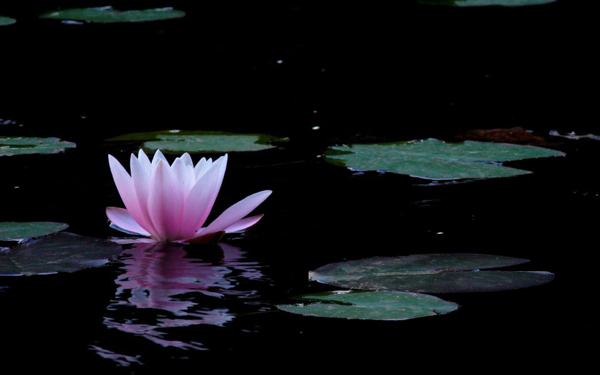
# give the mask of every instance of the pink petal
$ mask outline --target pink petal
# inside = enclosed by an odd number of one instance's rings
[[[116,187],[125,206],[134,219],[139,222],[138,219],[142,217],[132,178],[118,161],[111,155],[109,155],[109,165]]]
[[[216,161],[208,171],[204,173],[192,188],[186,198],[185,203],[183,221],[183,227],[182,234],[185,238],[194,236],[196,230],[203,225],[210,213],[215,202],[222,183],[226,166],[227,158],[223,158]]]
[[[260,214],[262,215],[258,215],[245,218],[237,221],[237,222],[230,226],[225,229],[225,233],[237,232],[241,231],[250,227],[256,224],[264,215]]]
[[[212,232],[216,232],[225,230],[230,227],[250,213],[268,197],[273,192],[269,190],[265,190],[251,195],[231,206],[218,217],[207,227],[202,230],[202,234],[205,235]]]
[[[167,160],[160,150],[157,149],[152,160],[152,165],[154,165],[154,166],[161,160],[167,163],[167,165],[169,164]]]
[[[142,149],[140,149],[138,153],[138,158],[140,162],[143,167],[149,169],[151,165],[151,162],[148,157]]]
[[[136,221],[147,231],[152,234],[158,233],[151,220],[148,208],[149,192],[150,188],[152,167],[150,162],[146,155],[140,150],[139,159],[132,155],[130,163],[134,190],[137,197],[139,208],[139,216],[135,217]]]
[[[193,162],[189,153],[184,153],[180,158],[183,160],[186,165],[189,165],[193,167]]]
[[[185,197],[196,182],[194,170],[192,166],[186,163],[183,158],[177,158],[172,165],[172,169],[181,189],[184,197]]]
[[[194,169],[195,170],[196,180],[197,180],[205,173],[209,170],[213,163],[211,159],[202,158],[196,165]]]
[[[156,165],[151,178],[151,183],[149,193],[148,208],[151,219],[157,231],[156,236],[158,240],[176,240],[181,239],[181,225],[184,203],[184,198],[181,190],[178,186],[178,182],[173,172],[166,161],[159,160]]]
[[[111,222],[115,225],[124,230],[146,236],[150,236],[150,234],[145,230],[134,220],[126,209],[119,208],[113,207],[107,207],[106,210],[106,214]]]

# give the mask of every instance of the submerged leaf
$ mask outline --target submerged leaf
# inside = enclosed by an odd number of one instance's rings
[[[521,271],[478,271],[484,269],[512,266],[529,262],[525,259],[479,254],[459,254],[422,254],[399,257],[379,257],[329,264],[309,273],[309,279],[337,287],[364,290],[383,290],[406,291],[424,293],[453,293],[498,291],[525,288],[544,284],[551,281],[555,276],[549,272]]]
[[[470,7],[481,6],[503,6],[512,7],[521,6],[540,5],[552,3],[557,0],[456,0],[456,6]]]
[[[467,141],[460,143],[447,143],[434,139],[420,140],[422,141],[367,144],[355,144],[348,146],[340,146],[330,147],[325,154],[325,159],[331,163],[338,164],[354,169],[378,171],[383,170],[415,177],[435,180],[509,177],[531,173],[526,171],[499,165],[500,162],[565,155],[564,153],[546,148],[502,143]]]
[[[464,7],[494,6],[499,6],[514,7],[523,6],[540,5],[552,3],[557,0],[419,0],[420,3],[430,5],[442,5]]]
[[[338,292],[340,291],[299,296],[299,300],[306,303],[282,305],[276,306],[281,310],[292,313],[308,316],[351,319],[372,320],[404,320],[450,313],[459,307],[456,303],[448,302],[436,297],[423,294],[399,292],[377,291],[368,292],[362,291]]]
[[[162,8],[139,10],[132,10],[122,11],[113,9],[110,5],[104,7],[82,8],[75,8],[53,11],[42,14],[39,18],[66,20],[80,21],[96,23],[111,23],[134,22],[143,22],[165,20],[170,19],[181,18],[185,16],[185,12],[168,7]]]
[[[86,268],[102,266],[122,252],[122,246],[110,241],[63,232],[52,236],[42,238],[38,240],[26,242],[8,250],[0,252],[0,275],[7,276],[22,276],[52,274],[60,272],[75,272]]]
[[[33,238],[37,238],[56,233],[65,229],[69,226],[63,223],[49,222],[0,222],[0,241],[18,241]]]
[[[52,137],[47,138],[29,137],[0,137],[0,156],[6,156],[32,154],[49,154],[61,152],[68,148],[72,148],[76,147],[75,143],[60,140],[60,139]]]
[[[144,142],[142,147],[147,150],[155,150],[159,149],[164,153],[179,153],[183,152],[194,153],[217,153],[251,151],[257,151],[275,148],[274,142],[285,142],[286,139],[263,134],[249,134],[231,133],[215,131],[191,131],[170,130],[153,132],[128,134],[110,139],[110,141],[129,141]]]
[[[3,16],[0,16],[0,26],[4,26],[11,25],[17,22],[16,21],[16,20],[12,18]]]

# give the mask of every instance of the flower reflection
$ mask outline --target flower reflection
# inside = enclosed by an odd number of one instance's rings
[[[262,279],[258,263],[244,261],[244,253],[239,248],[223,243],[214,246],[209,250],[203,252],[203,257],[211,256],[216,259],[210,261],[196,258],[185,250],[182,245],[170,243],[137,243],[130,249],[124,251],[122,258],[124,272],[116,280],[117,288],[115,298],[110,305],[104,320],[106,326],[128,333],[141,336],[163,346],[190,349],[204,349],[201,343],[184,340],[174,340],[167,329],[197,325],[206,325],[221,326],[234,319],[234,315],[227,306],[227,296],[234,295],[238,302],[256,297],[256,290],[243,290],[239,285],[246,281]]]

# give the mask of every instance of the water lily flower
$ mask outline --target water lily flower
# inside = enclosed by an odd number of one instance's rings
[[[186,153],[179,157],[170,165],[162,153],[158,149],[151,161],[141,149],[137,157],[132,153],[130,160],[131,176],[113,155],[109,155],[110,170],[121,198],[126,208],[108,207],[105,212],[113,225],[127,232],[150,237],[151,241],[170,242],[201,243],[215,242],[221,239],[224,233],[241,231],[257,223],[263,215],[246,217],[272,193],[268,189],[251,195],[231,206],[207,226],[203,227],[215,202],[223,180],[227,162],[227,154],[215,160],[203,158],[194,166],[190,155]]]

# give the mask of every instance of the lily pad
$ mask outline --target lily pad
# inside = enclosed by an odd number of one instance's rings
[[[423,294],[400,292],[376,291],[339,291],[306,295],[297,298],[304,303],[281,305],[277,306],[280,310],[296,314],[319,317],[352,319],[369,320],[392,320],[397,321],[444,314],[454,311],[460,307],[455,303],[449,302],[433,296]]]
[[[4,26],[11,25],[17,22],[16,21],[16,20],[12,18],[3,16],[0,16],[0,26]]]
[[[180,18],[185,17],[185,12],[168,7],[142,10],[132,10],[122,11],[113,9],[110,5],[103,7],[81,8],[74,8],[54,11],[41,14],[39,18],[79,21],[95,23],[113,23],[136,22],[141,22],[156,21]]]
[[[383,290],[406,291],[422,293],[448,293],[485,292],[518,289],[541,285],[553,280],[554,274],[549,272],[527,271],[479,271],[483,269],[497,268],[521,264],[529,261],[524,259],[491,255],[458,253],[456,254],[421,254],[398,257],[377,257],[329,264],[309,273],[309,279],[337,287],[364,290]]]
[[[284,142],[288,139],[271,136],[264,134],[244,134],[213,131],[190,131],[168,130],[154,132],[129,134],[109,139],[111,141],[126,141],[143,142],[142,147],[147,150],[155,150],[159,149],[164,153],[180,153],[184,152],[193,153],[213,153],[257,151],[276,148],[275,142]]]
[[[37,238],[56,233],[68,228],[68,225],[64,223],[48,222],[0,222],[0,241],[20,241],[32,238]]]
[[[102,266],[119,255],[122,251],[122,246],[111,241],[76,235],[71,233],[63,232],[55,235],[23,243],[13,248],[0,252],[0,276],[23,276],[53,274],[61,272],[75,272],[86,268]]]
[[[557,0],[419,0],[420,3],[430,5],[442,5],[462,7],[496,6],[515,7],[522,6],[541,5],[553,3]]]
[[[388,257],[377,257],[334,263],[323,266],[309,273],[309,279],[327,283],[328,278],[361,278],[367,275],[403,275],[407,276],[414,275],[437,274],[442,272],[497,268],[517,265],[530,262],[526,259],[486,254],[462,253],[436,253],[432,254],[415,254],[406,256]]]
[[[0,137],[0,156],[6,156],[32,154],[49,154],[61,152],[68,148],[72,148],[76,147],[75,143],[60,140],[60,139],[52,137],[47,138],[29,137]]]
[[[382,290],[405,291],[420,293],[457,293],[490,292],[521,289],[545,284],[554,279],[554,274],[549,272],[527,271],[465,271],[461,272],[443,272],[438,274],[406,276],[398,275],[392,276],[384,275],[354,279],[344,279],[330,280],[328,284],[337,287],[362,290]]]
[[[502,143],[468,141],[457,143],[449,143],[434,139],[428,139],[419,141],[388,143],[356,144],[330,147],[325,154],[325,160],[335,164],[345,166],[353,169],[379,171],[384,170],[388,172],[408,175],[414,177],[435,180],[472,179],[507,177],[517,176],[532,173],[528,171],[502,166],[501,162],[512,161],[535,158],[565,156],[563,152],[540,147]]]

